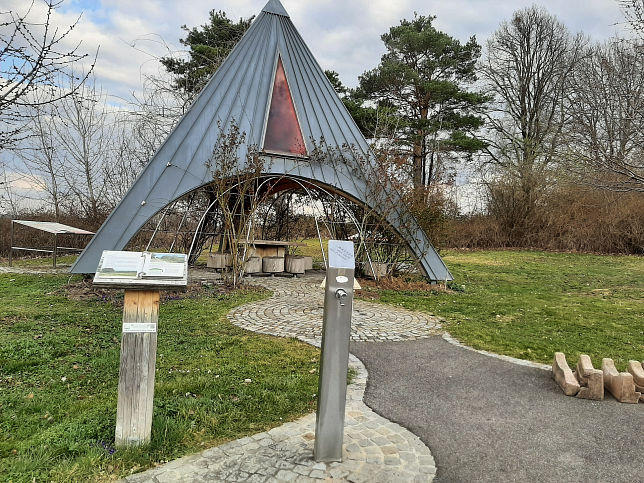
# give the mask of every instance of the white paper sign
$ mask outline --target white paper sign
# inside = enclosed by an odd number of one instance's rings
[[[329,240],[328,244],[329,260],[329,267],[337,268],[355,269],[354,245],[353,242],[349,241]]]
[[[124,322],[122,330],[123,333],[153,333],[157,332],[157,323],[128,323]]]

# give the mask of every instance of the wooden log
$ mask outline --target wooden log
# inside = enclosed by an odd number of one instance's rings
[[[232,254],[228,253],[210,253],[208,257],[207,264],[208,268],[220,269],[224,269],[228,267],[232,266]]]
[[[270,273],[279,273],[284,272],[284,265],[285,261],[283,257],[269,256],[262,258],[262,266],[263,272]]]
[[[576,368],[576,377],[581,387],[577,395],[577,398],[595,400],[603,400],[604,396],[604,377],[602,371],[593,367],[591,359],[588,355],[582,354],[579,359]]]
[[[297,274],[301,274],[305,273],[305,262],[304,257],[300,256],[290,255],[285,256],[285,271],[288,273]]]
[[[602,361],[602,370],[604,374],[604,383],[606,388],[619,402],[626,403],[638,403],[641,393],[635,391],[635,385],[632,374],[625,372],[619,373],[615,368],[613,360],[609,358],[604,358]]]
[[[580,387],[567,363],[564,352],[555,352],[553,360],[552,369],[553,377],[557,383],[562,389],[567,396],[575,396],[579,391]]]
[[[158,312],[160,298],[158,290],[125,290],[123,321],[123,331],[121,344],[115,439],[116,446],[142,445],[150,441],[152,423],[156,357]]]
[[[247,274],[251,274],[258,273],[262,272],[262,258],[257,256],[251,256],[246,262],[244,266],[244,272]]]
[[[312,270],[313,266],[313,257],[311,256],[303,256],[304,260],[304,269],[307,270]]]

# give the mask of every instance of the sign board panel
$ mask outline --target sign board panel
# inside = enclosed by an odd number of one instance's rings
[[[129,288],[142,287],[140,288],[157,287],[162,288],[185,287],[187,283],[187,258],[186,254],[170,253],[111,251],[105,250],[102,255],[93,281],[95,285]]]
[[[329,260],[329,267],[334,268],[354,269],[355,265],[354,246],[353,242],[349,241],[329,240],[328,244]]]

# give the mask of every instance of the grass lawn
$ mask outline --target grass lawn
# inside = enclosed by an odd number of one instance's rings
[[[15,256],[12,262],[12,267],[23,268],[46,269],[53,268],[52,256],[47,257],[19,258]],[[57,268],[66,267],[71,266],[76,259],[78,255],[59,255],[57,258]],[[0,259],[0,266],[8,267],[8,258]]]
[[[51,481],[112,480],[138,470],[226,441],[282,424],[314,409],[319,353],[315,348],[296,341],[252,334],[235,327],[226,320],[225,314],[234,306],[264,297],[266,293],[250,292],[222,295],[213,291],[205,296],[163,301],[160,308],[155,402],[151,444],[140,449],[115,451],[113,447],[115,421],[122,307],[116,302],[95,300],[69,300],[63,288],[70,275],[32,275],[0,274],[0,481]]]
[[[555,351],[565,352],[570,366],[576,364],[579,354],[584,353],[590,355],[596,367],[600,366],[602,357],[612,357],[619,369],[624,371],[629,359],[644,360],[644,257],[606,256],[528,251],[449,251],[443,257],[457,283],[464,286],[465,292],[441,293],[380,291],[380,301],[437,314],[447,319],[445,327],[456,338],[469,346],[538,362],[551,363]]]

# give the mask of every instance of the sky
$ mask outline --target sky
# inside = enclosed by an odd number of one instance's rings
[[[415,13],[436,16],[434,26],[465,43],[473,34],[484,47],[487,39],[515,10],[537,4],[554,14],[574,33],[582,31],[593,40],[601,41],[617,34],[626,35],[626,27],[617,0],[446,0],[281,0],[291,19],[323,69],[335,70],[345,85],[355,88],[360,74],[377,66],[384,49],[380,36],[403,19],[412,19]],[[94,70],[97,84],[107,96],[108,103],[116,109],[126,108],[135,95],[140,98],[145,77],[165,72],[157,59],[163,56],[175,55],[185,49],[178,40],[186,35],[181,26],[193,27],[206,23],[210,10],[222,10],[233,20],[259,14],[267,0],[63,0],[51,19],[51,26],[62,31],[76,23],[61,47],[73,48],[79,44],[78,50],[98,59]],[[2,11],[24,12],[32,3],[28,0],[2,0]],[[34,0],[29,19],[36,22],[45,20],[44,0]]]
[[[232,20],[259,14],[266,0],[64,0],[52,19],[52,25],[63,28],[79,21],[66,40],[68,46],[81,42],[80,50],[93,56],[98,50],[98,58],[95,69],[97,80],[114,104],[125,104],[135,91],[140,93],[144,76],[163,71],[157,58],[182,49],[178,40],[184,36],[181,25],[192,27],[206,23],[210,9],[223,10]],[[400,0],[281,0],[294,24],[323,68],[337,71],[343,83],[351,87],[356,86],[359,75],[377,65],[384,50],[380,35],[404,18],[411,19],[415,13],[436,16],[435,26],[464,42],[473,34],[481,44],[517,9],[532,5],[534,1],[514,0],[452,0],[446,1]],[[582,31],[594,39],[602,40],[624,30],[623,19],[617,0],[543,0],[537,3],[559,18],[573,32]],[[3,0],[3,9],[21,11],[29,6],[28,0]],[[41,14],[43,0],[36,0],[33,12],[34,17]]]

